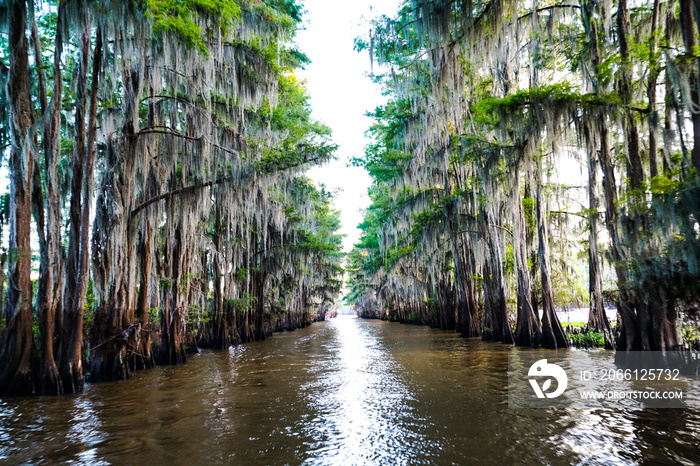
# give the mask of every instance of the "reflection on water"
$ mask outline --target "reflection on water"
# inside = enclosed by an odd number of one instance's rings
[[[244,464],[578,464],[694,464],[700,460],[700,410],[694,409],[619,411],[596,409],[572,411],[508,409],[507,398],[507,346],[460,338],[450,332],[383,322],[340,318],[259,342],[235,347],[226,352],[203,352],[181,367],[162,367],[139,373],[128,382],[91,385],[79,396],[0,400],[0,463],[19,464],[70,462],[74,464],[198,464],[206,462]]]

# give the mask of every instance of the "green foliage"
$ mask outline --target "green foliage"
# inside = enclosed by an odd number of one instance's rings
[[[246,313],[253,308],[254,304],[258,301],[258,297],[251,295],[248,291],[239,298],[227,298],[226,302],[228,306],[232,309],[237,317],[240,318],[244,317]]]
[[[94,296],[93,281],[89,280],[87,284],[86,294],[85,299],[85,306],[84,308],[86,315],[91,315],[94,308],[94,304],[95,300]]]
[[[512,244],[508,244],[503,261],[503,268],[505,273],[510,274],[514,273],[515,267],[515,253]]]
[[[409,163],[413,156],[408,153],[399,150],[395,142],[403,133],[404,123],[413,115],[410,102],[404,100],[390,101],[386,106],[377,108],[374,113],[368,114],[374,118],[375,122],[369,129],[369,134],[373,137],[375,142],[368,144],[364,158],[352,158],[351,163],[355,166],[363,166],[373,178],[380,182],[388,181],[396,177],[403,172],[404,167]]]
[[[700,327],[692,325],[684,325],[681,330],[681,338],[684,343],[690,346],[696,345],[700,344]]]
[[[542,118],[543,113],[551,113],[552,109],[575,106],[583,109],[594,107],[620,105],[620,101],[616,92],[612,92],[606,95],[598,93],[582,93],[569,83],[565,81],[564,82],[527,89],[521,89],[503,98],[486,95],[472,103],[470,110],[473,117],[473,121],[481,125],[492,127],[502,124],[504,119],[523,118],[519,123],[532,119]]]
[[[294,75],[281,75],[279,79],[279,101],[277,106],[273,108],[264,103],[254,116],[261,124],[269,124],[273,129],[287,135],[279,143],[272,147],[265,148],[263,155],[257,163],[257,170],[268,173],[280,170],[286,170],[307,163],[320,163],[329,159],[334,156],[337,146],[329,142],[330,130],[327,126],[312,120],[306,91]],[[258,141],[249,141],[256,145]]]
[[[209,55],[209,50],[198,18],[202,16],[212,19],[224,32],[232,25],[233,21],[240,17],[240,7],[235,2],[226,0],[146,0],[147,13],[154,21],[153,28],[155,35],[161,35],[168,33],[174,34],[189,47],[197,48],[204,55]]]
[[[153,307],[148,309],[149,321],[150,321],[152,326],[157,327],[160,325],[161,316],[160,307]]]
[[[567,336],[573,346],[582,348],[603,347],[605,346],[605,341],[604,334],[596,331],[590,328],[587,333],[571,333],[567,332]]]

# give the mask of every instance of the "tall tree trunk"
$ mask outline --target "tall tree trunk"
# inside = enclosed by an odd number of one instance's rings
[[[61,314],[62,288],[62,266],[63,262],[61,240],[61,202],[57,176],[57,166],[59,155],[61,95],[63,89],[61,63],[63,39],[62,28],[64,6],[62,1],[59,5],[55,43],[53,71],[54,75],[52,99],[45,122],[43,140],[44,152],[44,168],[46,184],[45,206],[40,205],[42,196],[36,196],[37,205],[35,211],[43,210],[46,214],[45,234],[40,235],[41,251],[40,277],[37,298],[37,311],[40,318],[41,354],[39,392],[43,394],[60,394],[64,391],[54,356],[57,346],[55,341],[57,321]],[[40,230],[44,228],[44,214],[39,214],[36,228]],[[40,189],[40,183],[34,190]]]
[[[538,248],[535,239],[537,233],[534,228],[530,228],[529,222],[526,225],[526,248],[528,255],[530,267],[530,275],[534,280],[538,273],[539,266],[538,255]],[[529,199],[528,208],[524,213],[526,218],[534,218],[536,214],[534,211],[535,204],[532,189],[532,183],[528,179],[524,187],[524,200]],[[538,290],[534,284],[531,288],[531,302],[538,325],[542,326],[538,309],[540,300]]]
[[[187,296],[185,291],[186,285],[183,281],[183,266],[186,262],[187,246],[184,241],[182,219],[175,226],[175,199],[171,197],[168,201],[168,223],[166,241],[166,274],[168,281],[163,290],[161,313],[161,335],[158,359],[160,364],[169,365],[178,365],[186,362],[186,355],[184,345],[184,319],[181,294]]]
[[[658,112],[656,108],[657,102],[657,82],[659,75],[659,67],[656,55],[656,36],[659,24],[660,10],[660,0],[654,0],[652,14],[652,19],[651,30],[649,38],[650,69],[647,90],[648,107],[649,141],[649,153],[650,179],[658,175],[658,138],[659,116]]]
[[[446,222],[448,227],[449,241],[451,246],[454,264],[454,270],[457,307],[456,329],[463,337],[476,337],[480,336],[479,324],[477,314],[477,307],[473,283],[470,277],[473,272],[466,263],[459,239],[458,225],[454,220],[458,215],[458,210],[455,201],[451,201],[447,208]],[[471,242],[467,233],[465,239],[467,250],[467,257],[470,253],[468,244]]]
[[[597,134],[597,138],[591,138],[591,141],[597,141],[599,145],[599,160],[603,176],[602,181],[605,203],[606,225],[610,238],[610,252],[617,279],[620,301],[618,307],[621,320],[622,330],[619,340],[616,345],[618,349],[632,350],[634,343],[635,312],[630,301],[626,288],[628,284],[627,273],[622,264],[622,257],[621,244],[618,227],[618,199],[613,161],[612,160],[606,116],[603,110],[598,110],[591,116],[595,121],[595,127],[591,129]],[[602,92],[599,86],[600,66],[600,59],[597,23],[591,12],[591,6],[587,1],[582,8],[584,23],[587,27],[590,51],[590,58],[593,71],[593,87],[596,94],[600,95]]]
[[[691,102],[688,106],[691,110],[691,117],[693,129],[694,143],[691,154],[691,163],[696,171],[696,176],[700,176],[700,111],[697,110],[700,106],[700,61],[697,65],[698,69],[690,75],[690,94]],[[687,52],[691,56],[695,55],[696,35],[693,18],[695,18],[695,22],[700,28],[700,1],[696,0],[680,0],[680,14],[681,32]]]
[[[108,144],[105,163],[106,167],[101,184],[94,225],[93,252],[93,263],[95,302],[96,307],[90,334],[90,382],[123,380],[131,377],[130,363],[133,349],[138,347],[141,325],[134,325],[135,291],[135,227],[130,214],[135,204],[135,183],[137,163],[138,102],[142,92],[141,72],[139,68],[125,64],[122,71],[124,124],[121,129],[117,144]]]
[[[139,292],[136,311],[136,320],[141,326],[141,335],[139,341],[139,347],[135,355],[135,369],[142,369],[151,368],[155,365],[151,349],[151,338],[150,340],[151,326],[149,312],[151,304],[152,288],[152,270],[153,260],[152,256],[154,243],[154,228],[151,219],[144,214],[145,222],[145,232],[142,231],[140,253],[140,281]]]
[[[66,291],[64,297],[64,308],[67,315],[75,312],[75,293],[77,286],[77,279],[79,264],[81,217],[81,192],[83,184],[86,146],[86,130],[85,121],[86,117],[87,73],[90,51],[90,39],[88,23],[85,23],[81,36],[76,85],[75,128],[76,132],[71,165],[72,174],[71,183],[71,196],[69,218],[69,238],[68,253],[66,263]]]
[[[589,297],[590,297],[588,326],[604,334],[605,349],[615,349],[615,344],[611,326],[605,312],[602,296],[602,267],[598,245],[599,222],[598,217],[598,203],[597,154],[596,150],[589,150],[588,161],[589,189],[589,246],[588,250],[589,260]]]
[[[45,115],[44,120],[42,139],[42,145],[45,153],[43,166],[36,160],[33,166],[32,201],[32,213],[35,221],[39,252],[39,277],[36,284],[37,288],[35,309],[39,323],[39,349],[40,353],[38,386],[40,394],[60,394],[59,390],[51,390],[50,387],[55,369],[55,363],[53,359],[53,335],[46,333],[54,327],[51,322],[53,315],[50,309],[50,294],[52,290],[53,271],[50,266],[51,260],[47,239],[45,194],[42,174],[48,178],[48,167],[51,157],[50,151],[53,143],[51,136],[53,111],[49,111],[50,115],[46,115],[48,105],[47,101],[46,82],[41,51],[41,40],[39,36],[35,13],[34,2],[28,1],[31,25],[32,43],[35,57],[35,67],[37,71],[40,108],[40,114]],[[57,38],[60,39],[60,31],[56,30]],[[36,144],[36,132],[32,137]]]
[[[548,349],[567,348],[570,346],[567,336],[555,312],[551,284],[550,264],[549,257],[549,248],[545,202],[542,193],[542,186],[538,183],[537,190],[537,211],[538,251],[541,277],[543,313],[542,320],[542,328],[543,346]]]
[[[629,170],[630,187],[634,190],[643,190],[644,174],[639,145],[639,130],[631,107],[632,99],[632,69],[629,56],[630,22],[629,11],[627,5],[627,0],[618,0],[617,20],[619,49],[621,58],[619,82],[619,93],[624,109],[623,125]]]
[[[26,4],[22,1],[11,1],[8,6],[9,46],[10,56],[7,83],[7,101],[9,105],[11,146],[9,163],[10,175],[10,206],[8,300],[5,316],[7,324],[0,361],[0,396],[33,394],[37,385],[33,371],[37,359],[32,332],[32,302],[31,263],[31,206],[33,163],[31,144],[26,138],[33,121],[33,110],[29,90],[28,42],[25,35],[26,23]]]
[[[63,337],[59,360],[61,376],[66,392],[75,394],[83,390],[83,327],[87,287],[89,276],[89,262],[90,214],[92,202],[94,179],[95,146],[97,123],[97,98],[102,58],[102,32],[99,26],[96,33],[95,48],[93,58],[87,136],[87,147],[83,157],[74,150],[73,165],[73,177],[71,189],[69,252],[67,263],[67,284],[64,305]],[[82,43],[86,56],[89,50],[89,37],[88,44]],[[84,109],[78,110],[79,105],[76,109],[76,121],[78,113],[84,114]],[[87,66],[87,59],[83,60],[81,55],[81,65]]]
[[[532,346],[537,347],[543,344],[542,332],[538,325],[531,302],[531,293],[529,271],[527,265],[527,259],[525,225],[524,212],[520,192],[519,184],[517,181],[514,192],[516,207],[514,214],[513,248],[515,257],[517,278],[517,313],[515,342],[516,346]]]
[[[493,235],[490,216],[486,210],[482,208],[482,214],[479,220],[480,232],[487,246],[488,256],[484,262],[484,271],[483,269],[485,316],[483,338],[487,340],[498,341],[504,344],[514,344],[514,337],[508,319],[503,282],[503,273],[500,247]]]
[[[229,344],[228,315],[231,306],[224,307],[224,292],[223,287],[221,258],[223,255],[221,212],[222,207],[218,203],[215,207],[215,214],[214,235],[213,239],[214,247],[213,268],[214,278],[213,283],[214,289],[213,294],[214,302],[213,317],[212,321],[213,327],[213,337],[214,347],[218,349],[223,349],[227,348]]]
[[[471,277],[475,275],[475,269],[470,235],[467,232],[462,246],[457,250],[462,254],[461,256],[464,260],[464,265],[462,269],[465,275],[463,276],[464,284],[466,308],[466,312],[460,322],[462,328],[461,332],[461,336],[466,337],[477,337],[481,335],[481,323],[478,316],[478,303],[476,297],[476,292],[474,282]]]

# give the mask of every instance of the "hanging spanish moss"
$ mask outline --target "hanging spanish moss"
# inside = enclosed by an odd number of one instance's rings
[[[523,346],[568,347],[569,341],[555,310],[572,307],[589,308],[587,328],[600,334],[606,348],[622,350],[682,351],[689,346],[681,337],[682,327],[697,326],[700,195],[698,155],[698,67],[684,52],[695,45],[696,26],[689,4],[652,1],[632,6],[622,1],[569,3],[494,1],[407,1],[394,18],[383,17],[373,22],[367,36],[356,39],[356,47],[370,52],[376,78],[385,88],[391,100],[374,112],[373,143],[356,163],[366,168],[374,179],[361,240],[350,256],[352,294],[348,298],[361,315],[457,329],[464,335]],[[616,327],[612,326],[604,309],[616,308]]]
[[[329,160],[335,151],[328,128],[312,120],[303,85],[294,77],[294,69],[305,63],[305,56],[290,45],[300,21],[300,6],[288,1],[134,2],[130,1],[86,2],[63,0],[36,8],[33,2],[13,2],[0,8],[3,29],[10,33],[2,54],[3,106],[0,144],[8,144],[12,190],[2,220],[9,223],[9,247],[2,252],[9,266],[3,339],[0,394],[71,393],[82,391],[83,383],[128,379],[134,370],[185,362],[188,354],[202,347],[224,348],[237,343],[266,338],[275,331],[302,327],[324,317],[341,288],[340,216],[332,207],[332,195],[316,187],[304,174],[307,167]],[[32,300],[30,231],[32,214],[38,235],[40,274],[36,300]],[[33,314],[40,322],[36,341],[32,333]]]

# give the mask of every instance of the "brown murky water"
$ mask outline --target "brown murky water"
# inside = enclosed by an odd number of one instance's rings
[[[132,381],[88,386],[80,396],[2,400],[0,404],[0,463],[15,464],[52,463],[91,464],[422,464],[692,464],[700,462],[700,409],[641,410],[629,412],[603,410],[566,411],[509,409],[507,403],[507,347],[459,338],[454,334],[426,328],[343,317],[289,333],[279,334],[266,341],[236,347],[227,352],[202,352],[180,367],[162,367],[138,373]]]

